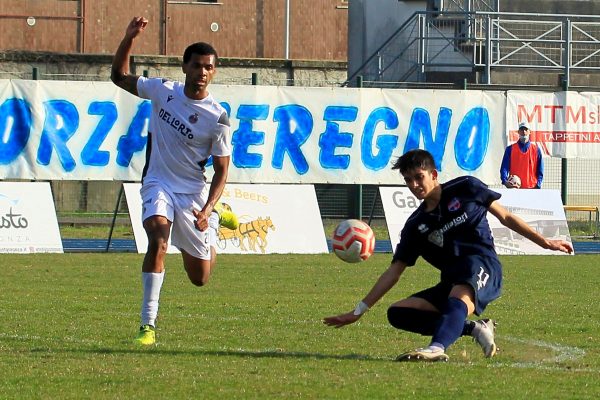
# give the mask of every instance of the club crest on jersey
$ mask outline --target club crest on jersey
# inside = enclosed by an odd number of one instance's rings
[[[429,228],[424,224],[420,224],[417,228],[418,229],[420,233],[424,233],[427,232]]]
[[[188,119],[190,123],[194,124],[198,122],[199,117],[197,113],[193,113],[195,114],[190,115]]]
[[[448,204],[448,210],[452,212],[453,211],[457,211],[461,206],[460,201],[456,198],[452,198]]]

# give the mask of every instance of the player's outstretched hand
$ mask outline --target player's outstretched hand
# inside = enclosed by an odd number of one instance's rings
[[[342,327],[349,324],[356,322],[362,316],[356,315],[352,312],[348,313],[324,318],[323,321],[324,324],[338,328]]]
[[[559,251],[570,254],[573,253],[573,249],[572,244],[564,240],[556,239],[554,240],[548,240],[549,247],[548,248],[552,250]]]

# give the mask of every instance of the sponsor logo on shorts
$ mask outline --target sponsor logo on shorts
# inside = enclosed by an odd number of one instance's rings
[[[477,290],[479,290],[486,285],[489,278],[489,274],[486,272],[485,271],[483,267],[480,267],[480,271],[477,276],[478,276],[477,286]]]

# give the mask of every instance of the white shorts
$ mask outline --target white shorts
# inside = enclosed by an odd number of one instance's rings
[[[142,185],[140,192],[142,199],[142,222],[152,216],[164,216],[172,223],[171,232],[171,244],[179,249],[183,250],[192,256],[205,260],[211,260],[210,246],[215,247],[217,233],[219,226],[218,215],[212,212],[209,218],[209,228],[203,232],[196,229],[194,223],[196,219],[192,213],[192,209],[201,210],[206,202],[207,196],[206,189],[201,193],[188,194],[184,193],[171,193],[158,183],[154,182]]]

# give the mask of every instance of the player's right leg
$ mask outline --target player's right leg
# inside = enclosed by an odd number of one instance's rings
[[[136,344],[144,346],[151,345],[155,344],[156,338],[155,327],[148,324],[146,324],[141,326],[137,335],[134,340]]]
[[[400,362],[407,361],[420,361],[439,362],[437,361],[446,362],[449,360],[449,357],[445,354],[444,349],[430,346],[425,348],[421,348],[401,354],[395,359]]]
[[[155,331],[156,321],[158,313],[160,293],[164,279],[164,259],[166,255],[173,213],[172,200],[169,194],[165,192],[157,185],[150,185],[142,186],[141,192],[143,204],[143,225],[148,238],[148,247],[142,265],[142,280],[143,296],[142,300],[140,329],[135,339],[135,344],[146,345],[152,345],[156,342]]]
[[[500,296],[502,283],[502,271],[500,263],[498,259],[494,257],[473,256],[466,259],[464,263],[467,268],[467,276],[461,279],[470,285],[475,291],[475,307],[474,314],[481,315],[489,303],[493,301]],[[496,322],[489,319],[481,319],[477,321],[467,321],[463,334],[472,336],[481,347],[485,357],[489,358],[494,356],[498,350],[495,341],[495,328]]]

